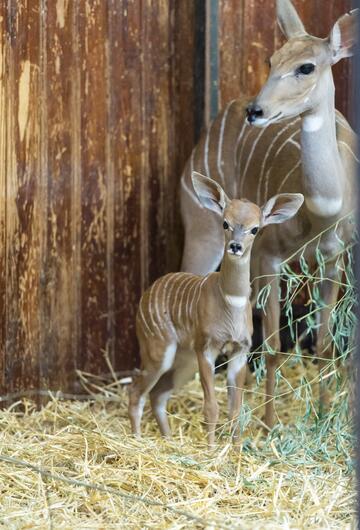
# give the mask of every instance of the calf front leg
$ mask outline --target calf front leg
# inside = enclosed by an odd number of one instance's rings
[[[228,390],[229,418],[233,442],[235,446],[240,446],[240,416],[243,400],[243,392],[245,383],[247,368],[247,358],[245,352],[238,352],[233,355],[229,361],[228,366],[227,380]]]
[[[205,349],[201,349],[197,350],[200,378],[204,394],[204,408],[203,408],[207,432],[208,444],[211,449],[215,444],[215,432],[219,414],[215,391],[214,375],[215,371],[215,363],[216,355],[214,351],[210,349]]]

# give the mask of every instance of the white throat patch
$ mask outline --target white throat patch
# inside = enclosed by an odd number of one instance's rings
[[[229,295],[224,293],[224,297],[227,303],[232,306],[235,307],[239,308],[243,308],[246,306],[248,299],[246,296],[237,296]]]
[[[322,117],[318,115],[309,115],[304,117],[302,123],[302,127],[305,132],[315,132],[321,129],[323,125],[324,122]]]
[[[331,199],[318,195],[317,196],[307,197],[305,199],[305,203],[307,207],[312,213],[321,217],[330,217],[335,215],[339,213],[342,207],[342,198]]]

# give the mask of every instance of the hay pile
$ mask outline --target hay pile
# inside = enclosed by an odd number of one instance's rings
[[[192,382],[170,402],[171,424],[175,435],[172,442],[161,439],[147,407],[144,419],[144,437],[141,441],[131,438],[126,412],[126,390],[115,383],[109,384],[83,374],[81,379],[89,391],[98,393],[91,401],[52,399],[40,412],[29,399],[0,412],[1,443],[0,448],[0,525],[7,529],[75,529],[205,528],[209,529],[350,528],[354,515],[354,490],[351,455],[352,445],[351,425],[347,412],[345,387],[338,383],[332,411],[325,421],[317,421],[313,406],[317,398],[310,393],[317,378],[317,368],[309,362],[306,370],[302,363],[286,363],[278,388],[277,412],[283,423],[267,439],[261,428],[263,386],[254,384],[248,388],[242,422],[246,427],[242,452],[238,454],[232,449],[226,424],[226,389],[223,375],[216,376],[219,401],[223,413],[218,431],[219,445],[213,453],[207,452],[202,421],[202,392],[198,381]]]

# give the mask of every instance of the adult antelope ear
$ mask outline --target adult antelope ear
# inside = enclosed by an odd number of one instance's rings
[[[228,204],[229,200],[221,186],[215,181],[196,172],[192,172],[192,181],[194,189],[199,200],[202,206],[215,212],[221,215],[227,204]]]
[[[339,18],[339,19],[335,24],[329,36],[328,40],[331,52],[331,60],[333,65],[343,58],[352,56],[355,52],[357,40],[359,9],[355,9]]]
[[[304,201],[304,196],[299,193],[290,193],[286,194],[280,194],[275,196],[268,200],[266,204],[262,208],[263,219],[262,226],[265,226],[271,224],[280,224],[293,217],[298,211]]]
[[[281,30],[287,39],[306,34],[306,31],[302,22],[295,8],[290,0],[276,0],[277,15],[278,23]]]

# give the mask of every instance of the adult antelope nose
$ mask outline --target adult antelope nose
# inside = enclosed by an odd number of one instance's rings
[[[238,243],[234,242],[231,242],[230,244],[230,248],[233,253],[235,254],[242,251],[242,245]]]
[[[255,122],[257,118],[259,118],[263,117],[263,112],[262,108],[258,105],[254,104],[251,104],[247,107],[246,111],[247,117],[248,122],[251,124]]]

